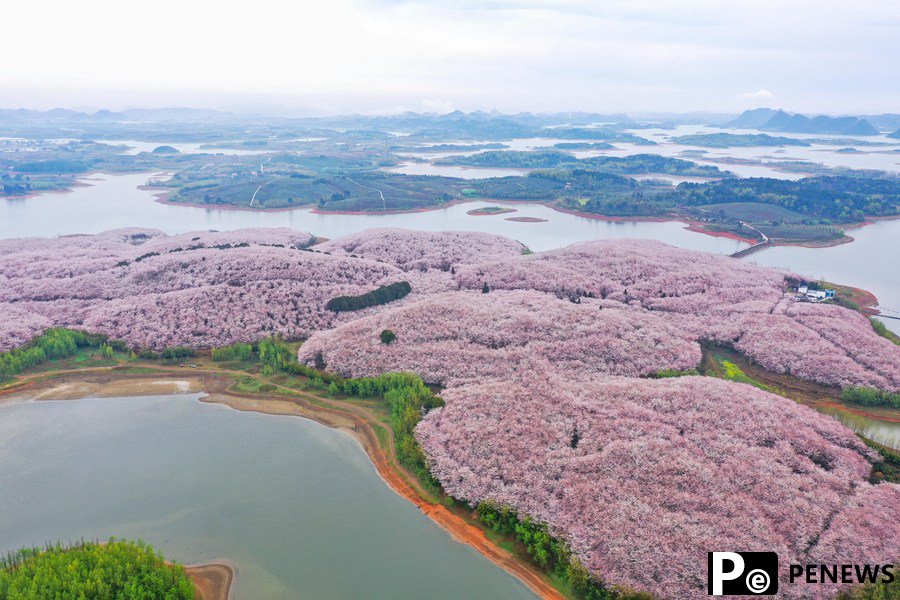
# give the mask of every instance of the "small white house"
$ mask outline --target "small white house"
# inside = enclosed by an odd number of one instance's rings
[[[798,299],[813,302],[822,302],[836,298],[835,297],[835,291],[830,289],[822,290],[811,290],[806,286],[801,286],[797,288],[798,295]]]

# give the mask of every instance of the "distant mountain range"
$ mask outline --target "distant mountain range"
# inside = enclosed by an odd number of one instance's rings
[[[722,126],[728,128],[742,128],[793,133],[826,134],[857,135],[878,135],[879,131],[865,118],[854,116],[833,117],[825,115],[819,115],[811,118],[800,113],[790,114],[783,110],[778,110],[767,108],[760,108],[746,111],[736,118]]]
[[[15,121],[49,121],[86,122],[109,121],[117,122],[126,121],[176,121],[181,120],[202,121],[233,119],[238,115],[216,110],[173,107],[174,108],[134,109],[128,109],[116,112],[104,109],[91,113],[77,111],[64,108],[56,108],[44,111],[20,108],[16,109],[0,109],[0,121],[6,122]]]
[[[523,112],[508,114],[492,111],[452,112],[444,114],[408,112],[385,115],[343,115],[308,117],[270,116],[246,113],[233,113],[204,109],[174,107],[146,109],[134,108],[119,111],[102,110],[87,112],[58,108],[45,111],[22,109],[0,109],[0,135],[22,135],[36,138],[58,136],[63,129],[72,137],[106,139],[127,134],[130,139],[156,139],[193,141],[240,136],[252,129],[262,135],[272,135],[272,129],[296,128],[297,135],[320,135],[328,130],[398,132],[443,139],[480,139],[485,140],[548,136],[608,141],[635,141],[622,139],[612,140],[606,133],[652,127],[671,129],[677,124],[713,123],[723,128],[743,128],[777,132],[856,136],[895,131],[890,136],[897,139],[900,134],[900,114],[837,116],[818,115],[813,117],[769,108],[749,109],[736,118],[726,115],[708,113],[631,115],[620,113],[602,114],[586,112],[542,113]],[[578,137],[572,134],[602,124],[594,135]],[[212,126],[219,128],[214,132],[206,130]],[[221,127],[231,128],[226,133]]]

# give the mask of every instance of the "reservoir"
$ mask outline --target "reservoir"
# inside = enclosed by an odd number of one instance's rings
[[[456,542],[412,504],[394,493],[381,479],[358,443],[350,436],[302,418],[239,412],[221,405],[202,403],[193,395],[17,402],[0,407],[0,552],[56,541],[115,537],[140,538],[159,548],[167,557],[186,563],[225,561],[236,567],[235,598],[242,600],[353,598],[529,599],[535,596],[522,584],[466,545]]]
[[[151,175],[146,173],[119,175],[96,174],[82,179],[84,185],[67,192],[51,192],[32,197],[0,199],[0,238],[85,234],[125,227],[143,227],[159,229],[168,233],[181,233],[194,230],[230,230],[247,227],[292,227],[332,239],[376,227],[395,227],[431,231],[480,231],[508,236],[525,244],[534,251],[544,251],[594,239],[637,238],[652,239],[688,249],[728,254],[745,247],[745,243],[728,238],[711,236],[686,230],[686,223],[675,221],[608,221],[559,212],[541,204],[527,203],[507,203],[517,212],[497,215],[475,216],[466,213],[476,208],[500,204],[495,202],[465,202],[430,211],[395,214],[318,214],[306,208],[272,212],[220,209],[170,205],[157,202],[153,192],[139,188]],[[900,219],[890,219],[847,230],[855,242],[827,248],[807,248],[795,246],[768,247],[743,259],[761,265],[785,268],[806,276],[859,287],[875,294],[885,315],[900,317],[900,254],[896,249],[900,236]],[[885,318],[884,323],[895,332],[900,332],[900,320]],[[542,222],[510,222],[509,217],[534,217]]]
[[[594,239],[633,238],[654,239],[685,248],[726,254],[747,246],[744,242],[727,238],[710,236],[689,231],[683,222],[625,221],[608,221],[561,213],[541,204],[527,203],[509,204],[518,210],[504,215],[478,216],[467,215],[469,210],[497,203],[468,202],[428,211],[396,214],[317,214],[306,208],[268,212],[244,210],[229,210],[170,205],[157,202],[153,192],[137,187],[147,183],[150,173],[119,175],[95,174],[83,179],[84,186],[76,187],[70,192],[52,192],[26,198],[0,198],[0,238],[85,234],[125,227],[143,227],[159,229],[168,233],[181,233],[198,230],[230,230],[248,227],[293,227],[331,239],[377,227],[395,227],[431,231],[484,231],[504,235],[520,241],[536,252]],[[506,217],[534,217],[545,221],[532,223],[508,221]]]

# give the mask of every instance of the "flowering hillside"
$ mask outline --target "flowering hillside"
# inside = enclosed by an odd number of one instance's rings
[[[434,269],[449,270],[453,265],[474,263],[481,261],[521,255],[525,247],[520,243],[498,235],[469,232],[420,232],[390,228],[372,229],[335,240],[326,242],[318,246],[319,250],[358,256],[390,263],[406,271]]]
[[[870,386],[900,392],[900,348],[876,334],[864,316],[836,306],[794,303],[789,286],[801,279],[796,274],[760,267],[717,255],[674,248],[659,242],[636,240],[607,240],[572,245],[563,249],[464,266],[456,270],[455,279],[462,289],[534,289],[573,299],[589,295],[625,303],[662,315],[668,322],[698,340],[709,340],[733,345],[766,368],[835,386]]]
[[[276,333],[299,338],[332,325],[338,317],[324,306],[334,296],[360,294],[402,278],[402,271],[387,264],[303,251],[313,240],[311,234],[285,229],[263,229],[221,233],[200,232],[170,237],[152,230],[118,230],[94,236],[81,236],[51,240],[21,240],[0,242],[0,312],[19,316],[0,323],[0,350],[14,347],[51,325],[78,327],[126,341],[132,346],[158,349],[172,344],[202,347],[254,340]]]
[[[587,299],[577,304],[541,292],[518,290],[485,294],[478,292],[454,292],[429,296],[419,302],[405,304],[356,320],[315,336],[301,347],[298,358],[310,364],[322,363],[351,376],[372,376],[391,371],[413,370],[428,382],[443,384],[487,377],[515,378],[521,362],[527,357],[537,356],[547,358],[558,371],[574,376],[597,373],[634,376],[651,375],[665,369],[687,370],[699,365],[702,353],[697,343],[653,313],[614,302]],[[386,329],[393,331],[398,339],[389,345],[380,343],[379,334]]]
[[[655,380],[620,378],[570,380],[535,361],[520,369],[515,378],[444,390],[445,407],[429,412],[416,431],[436,476],[451,495],[474,503],[491,500],[548,523],[552,532],[568,541],[587,566],[607,581],[653,592],[662,598],[692,599],[705,595],[707,550],[725,548],[779,552],[782,566],[810,558],[830,564],[855,559],[862,563],[883,561],[900,552],[900,486],[867,484],[869,451],[843,425],[804,406],[746,385],[701,377]],[[784,597],[833,597],[823,586],[790,586]]]
[[[316,245],[311,234],[281,228],[167,236],[158,231],[131,229],[91,236],[0,241],[0,351],[16,346],[51,326],[77,327],[153,349],[176,345],[205,347],[252,341],[277,333],[290,338],[310,337],[299,349],[299,360],[352,376],[375,376],[391,371],[413,371],[429,382],[444,385],[445,407],[429,413],[416,431],[435,476],[450,494],[471,502],[494,501],[541,521],[568,543],[591,571],[608,581],[676,599],[699,597],[705,585],[705,551],[715,548],[776,551],[787,562],[884,562],[900,555],[900,486],[867,483],[873,457],[850,431],[836,421],[778,396],[741,384],[700,377],[657,380],[645,377],[666,370],[689,370],[699,365],[703,340],[730,345],[768,369],[840,387],[865,386],[900,392],[900,348],[876,334],[864,316],[836,306],[795,302],[791,287],[800,276],[649,241],[599,241],[532,255],[512,240],[490,235],[376,230]],[[793,586],[785,597],[827,597],[833,588]]]

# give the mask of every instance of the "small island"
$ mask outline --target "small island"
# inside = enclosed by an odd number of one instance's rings
[[[154,154],[180,154],[179,150],[171,146],[167,145],[163,145],[155,148],[152,152]]]
[[[522,216],[518,217],[511,217],[504,219],[507,221],[517,222],[530,223],[548,222],[550,220],[536,217]]]
[[[172,600],[227,600],[233,575],[231,569],[224,565],[215,565],[187,568],[177,563],[168,561],[152,547],[142,542],[112,538],[108,542],[85,541],[64,545],[59,543],[41,548],[25,548],[0,559],[0,597],[11,598],[63,597],[67,598],[98,597],[100,588],[106,592],[102,597],[117,598],[164,598]]]
[[[467,211],[466,215],[475,216],[480,216],[497,215],[517,212],[517,210],[509,207],[491,206],[487,206]]]

